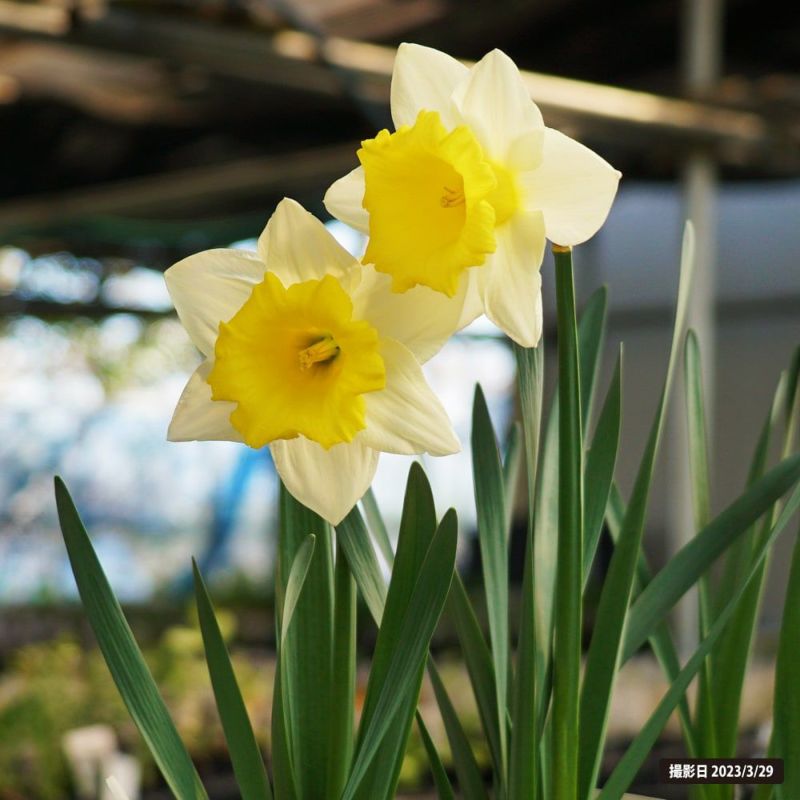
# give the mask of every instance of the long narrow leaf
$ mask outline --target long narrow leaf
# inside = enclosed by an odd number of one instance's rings
[[[356,586],[346,558],[337,539],[335,570],[334,646],[331,687],[331,719],[337,727],[333,729],[329,740],[330,750],[329,767],[330,773],[328,783],[332,797],[339,797],[344,787],[351,764],[354,746],[354,719],[356,672]]]
[[[367,491],[362,499],[361,503],[364,510],[368,525],[379,548],[382,555],[388,564],[392,563],[394,555],[389,535],[371,486]]]
[[[457,713],[448,695],[443,682],[433,659],[428,657],[428,672],[449,742],[455,771],[458,778],[459,787],[464,800],[489,800],[483,781],[482,776],[470,744]]]
[[[423,745],[426,751],[430,765],[439,800],[456,800],[452,787],[437,750],[428,730],[418,710],[415,715]]]
[[[615,369],[597,425],[591,448],[587,453],[586,464],[585,499],[585,543],[583,555],[583,581],[585,586],[588,579],[602,531],[608,499],[610,495],[620,438],[622,365],[623,350],[621,345]]]
[[[278,592],[282,611],[279,651],[283,715],[297,795],[301,798],[327,795],[329,771],[329,736],[336,723],[331,711],[332,681],[334,593],[332,536],[329,524],[298,502],[285,488],[281,486],[281,512],[278,554]],[[315,536],[315,544],[307,568],[303,563],[310,533]],[[301,570],[306,572],[300,595],[293,599]],[[291,625],[287,627],[286,611],[291,611]]]
[[[386,585],[366,526],[358,509],[354,508],[336,528],[337,542],[345,555],[363,598],[376,624],[380,626],[386,597]]]
[[[375,648],[360,722],[356,758],[363,747],[365,732],[369,727],[390,668],[399,633],[419,573],[436,531],[436,513],[433,495],[425,473],[419,463],[413,463],[409,471],[396,553],[386,602]],[[393,796],[394,788],[398,778],[423,676],[424,663],[420,663],[417,677],[402,690],[397,686],[399,714],[381,742],[370,766],[360,783],[358,796],[366,800]]]
[[[341,800],[351,800],[358,793],[363,779],[389,728],[397,719],[407,695],[407,689],[417,681],[425,660],[430,641],[449,590],[455,562],[457,527],[455,512],[450,509],[443,519],[432,541],[412,591],[396,637],[396,642],[385,678],[381,683],[371,714],[359,739],[359,748]]]
[[[584,681],[581,691],[580,726],[580,797],[587,798],[594,787],[604,746],[611,695],[620,664],[621,650],[627,615],[634,584],[646,518],[652,480],[683,334],[694,262],[694,236],[692,226],[687,223],[683,238],[677,306],[671,346],[664,386],[637,474],[632,493],[600,597],[594,630],[587,658]]]
[[[316,537],[311,533],[303,542],[297,551],[291,566],[285,589],[282,613],[281,634],[281,645],[284,644],[304,584],[311,564],[315,547]]]
[[[108,582],[75,506],[63,481],[55,477],[55,493],[60,525],[74,575],[84,608],[112,677],[132,717],[166,782],[178,800],[206,800],[207,796],[137,645],[130,628]]]
[[[617,765],[597,800],[617,800],[633,781],[638,770],[652,748],[673,710],[683,695],[726,625],[750,583],[757,574],[773,542],[786,526],[800,506],[800,486],[793,493],[782,513],[766,539],[761,542],[754,556],[750,570],[743,583],[715,620],[707,636],[692,655],[651,716]]]
[[[776,788],[779,800],[788,800],[800,796],[800,646],[800,549],[800,535],[794,545],[792,561],[785,599],[779,646],[776,662],[773,712],[774,718],[771,751],[772,756],[784,759],[785,772],[783,785]]]
[[[623,661],[630,657],[644,642],[654,628],[677,601],[709,568],[721,553],[729,546],[800,478],[800,456],[794,456],[781,462],[715,518],[706,528],[684,546],[644,589],[631,608],[623,653]]]
[[[501,785],[505,783],[507,770],[507,728],[505,722],[507,699],[509,660],[508,601],[508,555],[506,533],[505,497],[502,466],[493,428],[482,390],[477,385],[474,397],[472,439],[473,469],[479,538],[496,690],[501,763],[501,771],[498,777]]]
[[[537,778],[539,770],[539,752],[537,732],[538,709],[543,703],[540,673],[544,671],[547,659],[545,647],[550,645],[537,639],[536,576],[534,531],[536,493],[543,390],[544,347],[541,343],[538,348],[532,350],[515,346],[524,440],[528,507],[528,523],[524,559],[522,593],[517,650],[517,663],[512,698],[512,737],[511,741],[508,785],[509,797],[535,798],[537,794]]]
[[[197,565],[193,559],[193,569],[195,592],[198,615],[210,677],[237,784],[242,800],[271,800],[272,795],[265,767],[216,617],[211,599]]]
[[[495,771],[499,772],[501,767],[499,720],[497,705],[497,696],[491,654],[461,578],[456,571],[448,599],[448,611],[454,623],[478,709],[483,732],[486,738]]]

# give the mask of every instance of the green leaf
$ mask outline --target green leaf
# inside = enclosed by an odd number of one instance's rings
[[[367,521],[368,526],[387,564],[391,564],[394,558],[394,554],[388,532],[371,486],[363,497],[361,502]]]
[[[712,653],[714,681],[713,689],[714,721],[718,741],[716,753],[721,757],[732,757],[736,755],[741,700],[746,671],[758,623],[759,611],[769,564],[768,556],[735,613]],[[777,388],[771,412],[766,421],[754,458],[751,475],[763,475],[773,432],[782,410],[787,412],[786,423],[781,451],[783,458],[791,453],[797,414],[792,413],[794,399],[798,388],[798,372],[794,370],[789,374],[784,374]],[[773,507],[760,524],[752,526],[740,539],[738,552],[731,554],[731,567],[724,572],[725,583],[718,590],[732,595],[734,578],[749,567],[754,549],[758,541],[766,536],[777,515],[777,508]]]
[[[536,588],[534,584],[536,572],[535,559],[534,524],[542,406],[544,345],[532,350],[515,345],[525,450],[528,505],[528,524],[524,559],[520,619],[517,641],[517,666],[512,695],[512,736],[510,746],[508,793],[511,798],[535,798],[538,790],[539,755],[537,722],[539,709],[544,706],[541,678],[547,660],[543,644],[537,637]]]
[[[582,429],[584,433],[588,430],[593,406],[598,373],[605,341],[607,308],[607,288],[603,285],[593,293],[587,302],[581,315],[578,327],[578,343],[581,396],[581,409]]]
[[[281,664],[282,709],[296,792],[301,799],[328,795],[330,746],[329,737],[339,721],[332,716],[332,696],[337,689],[332,683],[334,596],[333,557],[330,527],[327,523],[296,500],[283,486],[281,492],[281,512],[276,591],[280,615],[279,660]],[[304,563],[309,534],[315,535],[315,544],[307,568]],[[297,590],[302,572],[306,573],[301,592]],[[287,612],[291,612],[291,624],[285,631]]]
[[[583,582],[587,583],[602,531],[607,506],[612,484],[620,437],[622,362],[623,351],[621,346],[615,370],[598,422],[591,448],[588,452],[586,462],[585,499],[585,543],[583,555]]]
[[[529,502],[534,514],[534,554],[535,578],[530,582],[534,586],[537,626],[537,674],[542,675],[547,671],[552,639],[553,611],[557,565],[559,468],[558,463],[559,391],[557,386],[545,427],[541,463],[538,470],[535,501]],[[592,294],[585,307],[578,326],[578,345],[580,364],[582,430],[586,433],[591,414],[596,382],[605,334],[607,293],[604,286]],[[524,349],[516,348],[521,392],[529,381],[525,376],[532,370],[519,358]],[[545,711],[545,696],[537,691],[539,698],[537,716],[542,717]],[[524,416],[526,404],[524,396],[522,407]],[[541,397],[535,402],[541,407]]]
[[[386,585],[366,526],[358,509],[354,508],[336,528],[337,542],[345,556],[363,598],[376,624],[380,627],[386,596]]]
[[[617,800],[633,781],[641,765],[647,757],[675,707],[683,696],[707,655],[722,632],[748,587],[759,571],[772,544],[800,506],[800,487],[796,488],[768,537],[759,544],[747,576],[739,588],[714,621],[708,635],[700,644],[658,705],[656,709],[617,765],[597,800]]]
[[[292,562],[286,586],[283,604],[281,630],[281,646],[283,646],[304,584],[310,567],[315,547],[316,537],[311,533],[303,542],[297,551]]]
[[[779,800],[800,797],[800,648],[798,644],[800,637],[800,535],[795,542],[785,601],[775,672],[774,705],[773,709],[774,723],[770,755],[784,759],[785,772],[783,785],[777,789]]]
[[[483,732],[488,744],[495,772],[499,774],[501,767],[499,721],[497,706],[497,696],[491,654],[461,578],[456,571],[448,599],[448,611],[453,620],[478,709]]]
[[[329,740],[331,751],[329,761],[329,784],[331,796],[339,797],[344,787],[351,766],[354,744],[354,718],[356,675],[356,585],[340,543],[337,539],[334,580],[335,584],[334,647],[331,685],[333,690],[331,716],[338,723]]]
[[[391,581],[373,656],[369,679],[360,721],[357,753],[363,745],[363,736],[372,719],[383,686],[392,663],[393,653],[417,578],[436,531],[436,513],[433,495],[424,471],[418,463],[413,463],[409,472]],[[419,665],[417,677],[402,691],[397,687],[400,713],[380,743],[373,761],[360,783],[358,796],[367,800],[392,797],[402,764],[406,744],[411,727],[424,671],[424,662]]]
[[[181,741],[120,607],[112,591],[73,502],[62,480],[55,477],[55,492],[59,521],[73,572],[84,608],[110,672],[131,716],[169,787],[178,800],[207,800],[207,796],[184,745]]]
[[[685,349],[685,385],[690,472],[694,518],[694,529],[696,533],[706,526],[711,519],[710,500],[710,479],[706,417],[703,393],[702,365],[699,345],[695,331],[688,330]],[[696,706],[696,726],[700,750],[706,758],[719,756],[713,709],[712,687],[716,682],[712,676],[710,655],[704,662],[699,673]],[[704,574],[698,582],[699,619],[700,641],[707,636],[711,623],[712,613],[709,574]],[[697,790],[702,797],[718,797],[728,791],[717,786],[708,786]]]
[[[455,800],[455,796],[450,782],[440,758],[429,732],[419,712],[416,712],[415,716],[422,741],[426,751],[430,765],[439,800]]]
[[[418,686],[431,638],[449,590],[454,568],[457,536],[457,524],[455,512],[450,509],[444,517],[434,536],[409,596],[408,604],[397,627],[397,635],[392,637],[391,658],[384,680],[371,682],[376,697],[373,701],[369,685],[364,709],[371,712],[366,718],[362,716],[358,748],[348,782],[342,796],[342,800],[352,800],[360,790],[362,782],[389,728],[404,718],[404,705],[408,702],[411,687]],[[381,627],[394,624],[387,598],[387,607]],[[412,696],[413,709],[418,699]],[[400,539],[396,564],[400,557]],[[376,800],[383,796],[369,795]]]
[[[521,426],[518,422],[514,422],[509,431],[504,452],[503,463],[504,502],[506,513],[506,535],[510,537],[513,520],[516,495],[523,455]]]
[[[434,661],[428,657],[428,672],[449,742],[455,771],[458,778],[459,787],[464,800],[489,800],[481,773],[468,739],[457,713],[451,702]]]
[[[209,673],[236,780],[242,800],[271,800],[272,795],[265,767],[217,620],[212,602],[197,565],[193,559],[194,585],[198,615]]]
[[[623,653],[623,661],[632,656],[676,602],[732,543],[800,478],[800,456],[795,456],[782,462],[754,484],[681,549],[644,589],[631,608]]]
[[[507,548],[505,498],[502,467],[497,443],[482,389],[477,385],[474,396],[472,438],[473,473],[479,537],[496,690],[501,767],[498,779],[504,786],[507,772],[507,728],[506,723],[509,659],[508,604],[508,552]]]
[[[588,798],[595,785],[604,746],[611,696],[620,664],[622,642],[640,554],[652,479],[665,421],[667,407],[684,329],[694,258],[694,244],[693,229],[687,224],[683,241],[677,306],[671,346],[664,386],[638,470],[631,497],[603,586],[598,606],[594,629],[588,653],[580,703],[580,786],[579,797]]]
[[[554,661],[558,666],[553,672],[553,699],[552,710],[553,756],[552,763],[554,800],[576,800],[578,773],[578,698],[580,679],[582,626],[583,464],[582,412],[575,305],[571,250],[554,248],[558,326],[559,400],[559,458],[558,549],[555,604]]]
[[[650,632],[649,641],[652,650],[670,685],[676,679],[680,671],[680,664],[674,642],[668,624],[663,622]],[[607,510],[606,520],[611,538],[615,543],[618,539],[625,513],[624,503],[616,486],[612,484],[612,489]],[[702,752],[698,745],[687,700],[683,697],[677,706],[688,757],[697,757]],[[644,553],[640,552],[637,565],[637,576],[635,586],[636,595],[653,579]]]

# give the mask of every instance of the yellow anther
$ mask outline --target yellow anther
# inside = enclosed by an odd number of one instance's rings
[[[331,336],[325,336],[299,352],[298,357],[301,370],[308,370],[313,364],[330,361],[338,355],[340,348]]]
[[[465,201],[463,190],[452,189],[445,186],[444,189],[444,193],[440,200],[441,207],[448,208],[463,205]]]

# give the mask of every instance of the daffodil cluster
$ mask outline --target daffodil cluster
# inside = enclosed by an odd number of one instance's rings
[[[361,165],[329,188],[324,201],[331,214],[369,236],[361,262],[344,250],[320,222],[291,199],[281,201],[261,236],[256,253],[227,249],[209,250],[189,257],[167,270],[166,281],[181,321],[205,358],[185,387],[169,429],[170,440],[233,440],[258,448],[268,446],[281,479],[296,499],[337,525],[369,487],[381,453],[447,455],[460,448],[443,407],[426,382],[421,367],[454,333],[483,312],[520,346],[537,346],[542,330],[540,270],[546,239],[567,247],[589,239],[606,219],[620,174],[589,149],[545,125],[512,60],[495,50],[470,69],[437,50],[406,44],[399,48],[392,81],[391,102],[396,132],[383,131],[363,143],[357,154]]]

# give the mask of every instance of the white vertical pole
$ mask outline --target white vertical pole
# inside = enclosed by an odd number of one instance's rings
[[[712,154],[699,148],[689,154],[683,168],[683,217],[693,220],[696,234],[696,265],[688,312],[688,323],[698,336],[703,367],[706,410],[711,417],[714,405],[716,339],[715,316],[717,239],[717,167]],[[723,0],[684,0],[682,69],[684,86],[688,94],[705,94],[715,90],[721,76],[723,43]],[[672,555],[692,537],[694,529],[687,437],[683,374],[676,381],[670,421],[667,512],[667,555]],[[676,618],[678,648],[684,655],[694,649],[697,639],[697,593],[692,590],[678,606]],[[713,435],[710,424],[708,435]]]

